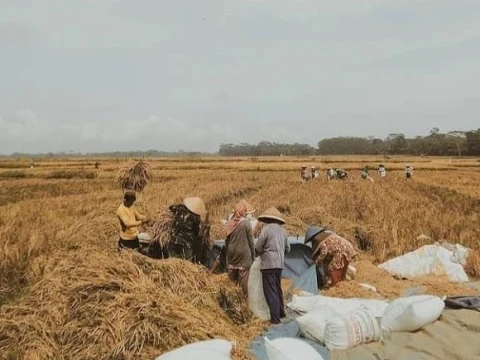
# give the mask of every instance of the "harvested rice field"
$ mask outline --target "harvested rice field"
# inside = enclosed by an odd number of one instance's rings
[[[154,260],[129,252],[119,253],[116,246],[119,228],[115,212],[122,199],[123,184],[117,177],[128,162],[124,159],[84,159],[36,160],[34,169],[29,169],[30,160],[0,159],[0,359],[151,359],[167,351],[191,342],[218,337],[236,341],[234,359],[251,359],[248,349],[249,342],[261,333],[267,325],[253,318],[241,293],[224,275],[211,275],[199,266],[177,260]],[[309,224],[325,224],[363,248],[354,281],[346,282],[326,291],[324,295],[342,297],[395,298],[412,289],[418,292],[449,296],[475,294],[475,290],[451,283],[444,278],[395,279],[375,266],[381,262],[439,240],[462,244],[476,250],[480,250],[480,161],[476,159],[418,158],[396,158],[385,161],[382,157],[353,157],[280,158],[189,158],[145,159],[151,180],[143,189],[136,204],[140,211],[153,218],[168,205],[180,202],[187,196],[201,196],[210,214],[212,238],[223,238],[222,221],[237,201],[244,198],[260,212],[274,205],[282,211],[287,221],[286,228],[291,236],[302,236]],[[374,168],[383,162],[389,171],[387,178],[381,180],[372,169],[373,182],[360,179],[360,168],[366,165]],[[330,166],[345,168],[349,173],[349,180],[326,182],[325,171]],[[300,182],[300,168],[302,164],[318,166],[321,176],[314,181]],[[466,268],[472,277],[480,276],[480,256],[475,252]],[[403,170],[407,162],[415,168],[412,181],[405,180]],[[359,284],[366,283],[375,287],[377,292],[366,289]]]

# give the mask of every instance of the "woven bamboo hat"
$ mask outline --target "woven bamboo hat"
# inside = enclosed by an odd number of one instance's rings
[[[245,205],[246,209],[246,214],[253,214],[256,210],[255,208],[244,199],[242,199],[241,202]]]
[[[271,219],[276,220],[282,223],[283,224],[285,224],[285,220],[282,217],[282,215],[279,210],[274,207],[272,207],[268,209],[262,214],[258,217],[258,220],[267,219]]]
[[[188,210],[195,214],[200,216],[203,217],[207,214],[207,211],[205,205],[203,201],[200,197],[187,197],[183,201]]]

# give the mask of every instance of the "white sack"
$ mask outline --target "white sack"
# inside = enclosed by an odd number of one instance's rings
[[[348,299],[328,297],[319,295],[317,296],[309,296],[305,297],[294,295],[293,294],[292,301],[286,305],[294,311],[307,313],[320,306],[330,306],[338,313],[345,314],[354,310],[362,306],[367,308],[372,312],[375,317],[382,317],[388,305],[388,302],[374,299]]]
[[[302,336],[307,339],[312,340],[324,345],[325,341],[325,331],[327,320],[334,316],[338,314],[332,307],[328,306],[320,306],[305,315],[298,317],[296,320],[299,325],[300,331]]]
[[[265,297],[263,290],[263,284],[261,271],[261,258],[257,257],[250,268],[248,283],[248,305],[253,314],[259,318],[265,321],[270,320],[270,311],[267,303]]]
[[[466,282],[470,281],[461,264],[452,261],[454,253],[442,246],[434,245],[427,245],[415,251],[393,259],[379,265],[379,268],[386,270],[391,274],[409,278],[423,276],[431,274],[438,275],[446,275],[452,282]],[[459,257],[461,257],[460,253],[462,249],[459,249]]]
[[[225,340],[209,340],[190,344],[164,354],[156,358],[155,360],[184,360],[188,359],[205,360],[230,360],[231,358],[232,343]]]
[[[379,324],[374,316],[368,309],[363,308],[359,308],[345,315],[335,315],[327,321],[325,332],[325,343],[328,349],[333,350],[337,349],[342,350],[350,349],[361,344],[366,344],[375,341],[379,341],[382,337],[382,335]]]
[[[391,302],[387,308],[384,316],[381,321],[381,328],[383,331],[394,332],[410,332],[418,330],[425,326],[434,322],[439,318],[443,311],[445,306],[444,302],[438,297],[429,295],[421,295],[397,299]]]

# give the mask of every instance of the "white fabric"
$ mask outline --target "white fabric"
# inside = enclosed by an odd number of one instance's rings
[[[418,330],[427,325],[431,324],[437,320],[443,312],[445,305],[441,299],[435,296],[427,295],[420,295],[397,299],[391,302],[387,308],[384,316],[381,321],[381,328],[383,331],[394,332],[410,332]]]
[[[170,352],[164,354],[156,358],[155,360],[184,360],[188,359],[203,360],[230,360],[232,356],[230,356],[233,344],[231,342],[224,340],[209,340],[195,343],[184,346]]]
[[[323,360],[323,358],[314,348],[303,341],[298,339],[292,338],[279,338],[272,341],[265,337],[265,344],[267,355],[267,360]]]
[[[415,251],[393,259],[378,266],[393,275],[397,275],[409,278],[432,274],[437,275],[444,275],[448,276],[449,280],[455,282],[468,282],[469,280],[462,265],[452,261],[454,253],[439,245],[427,245]]]

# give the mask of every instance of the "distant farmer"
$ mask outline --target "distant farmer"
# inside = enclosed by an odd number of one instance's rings
[[[202,231],[202,223],[207,215],[207,211],[201,198],[197,197],[189,197],[184,199],[182,204],[171,205],[169,209],[172,213],[174,217],[171,232],[171,238],[169,246],[169,257],[179,258],[197,263],[201,260],[205,245],[205,240]]]
[[[253,235],[252,227],[250,221],[245,218],[246,212],[246,207],[244,202],[241,201],[235,205],[233,216],[226,224],[225,228],[226,234],[226,243],[225,241],[227,270],[229,278],[235,283],[241,287],[246,296],[248,292],[248,284],[249,270],[253,262],[255,254]]]
[[[100,163],[98,161],[97,162],[96,161],[94,165],[96,170],[97,168],[98,170]]]
[[[385,166],[382,164],[380,164],[378,169],[378,173],[380,178],[385,178],[387,174],[387,172]]]
[[[311,178],[314,179],[318,178],[318,171],[315,166],[312,166],[311,169]]]
[[[330,181],[334,179],[335,179],[335,178],[337,174],[337,173],[333,168],[329,168],[327,171],[327,180]]]
[[[120,221],[121,228],[120,233],[120,237],[118,244],[119,249],[127,248],[132,249],[138,249],[140,245],[138,237],[139,234],[138,227],[147,221],[146,216],[142,215],[135,209],[134,204],[136,200],[136,193],[132,190],[127,190],[124,195],[123,203],[118,208],[116,214]]]
[[[258,217],[265,225],[262,230],[255,246],[256,253],[261,257],[261,267],[263,288],[265,297],[270,310],[271,318],[270,323],[277,324],[281,323],[281,319],[286,316],[284,307],[283,294],[281,286],[281,277],[284,266],[284,257],[285,253],[290,251],[287,235],[282,225],[286,224],[280,212],[274,207],[271,207]]]
[[[302,181],[307,181],[308,179],[307,167],[306,165],[302,165],[301,170],[301,177]]]
[[[413,167],[409,165],[407,165],[405,171],[406,177],[407,179],[411,179],[413,176]]]
[[[366,167],[361,170],[361,178],[363,179],[367,179],[373,182],[374,181],[373,178],[371,178],[368,171],[368,167]]]
[[[338,179],[345,180],[349,177],[348,176],[347,172],[342,169],[337,168],[335,171],[336,171],[336,176]]]
[[[313,255],[313,259],[318,267],[323,267],[324,272],[331,283],[331,286],[335,286],[337,283],[346,279],[349,264],[356,259],[358,255],[353,245],[347,240],[331,231],[329,231],[322,227],[314,226],[310,226],[307,230],[305,236],[305,244],[312,242]]]

